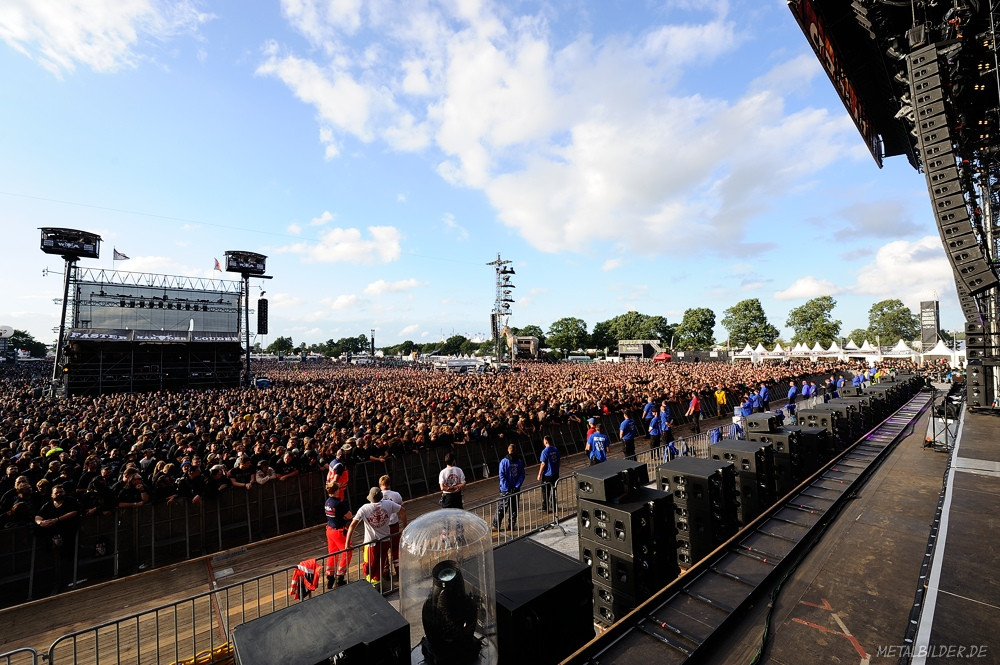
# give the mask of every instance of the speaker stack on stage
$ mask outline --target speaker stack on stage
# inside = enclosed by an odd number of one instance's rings
[[[593,604],[593,588],[590,568],[579,561],[529,539],[521,539],[495,549],[494,556],[496,595],[498,652],[499,665],[522,665],[526,663],[555,664],[563,660],[594,637]]]
[[[968,405],[974,408],[991,407],[995,397],[993,381],[996,366],[1000,363],[1000,340],[997,335],[989,333],[982,324],[968,321],[966,325],[967,383],[966,393]]]
[[[369,583],[354,583],[329,591],[309,600],[239,625],[233,629],[232,637],[236,665],[271,665],[275,663],[294,663],[304,665],[337,662],[370,665],[409,665],[411,661],[410,644],[410,626],[400,613]]]
[[[596,622],[606,626],[612,624],[678,576],[673,499],[670,493],[644,487],[650,482],[645,464],[627,460],[608,460],[577,472],[578,516],[581,560],[590,567],[593,584],[593,611]]]
[[[740,526],[744,526],[752,521],[776,501],[774,470],[774,453],[773,444],[732,439],[722,439],[710,447],[710,458],[732,463],[736,474],[736,486],[739,493],[739,505],[737,511],[737,518]]]
[[[831,452],[849,441],[852,432],[849,424],[841,410],[825,408],[825,403],[810,409],[802,409],[797,412],[798,423],[801,428],[821,428],[826,430],[831,438],[821,443],[828,448],[817,450],[819,467],[832,457]]]
[[[821,451],[821,455],[829,459],[859,438],[863,432],[861,415],[856,405],[849,402],[839,402],[833,400],[816,406],[813,411],[827,411],[836,414],[832,422],[834,429],[829,432],[832,436],[829,442],[831,449],[826,451]],[[810,420],[809,425],[813,427],[821,427],[829,429],[826,425],[814,424]]]
[[[679,457],[658,467],[658,483],[661,490],[668,491],[673,497],[677,533],[676,544],[676,563],[685,570],[704,557],[738,531],[738,517],[739,499],[734,466],[731,462],[691,457]]]
[[[785,496],[790,490],[798,485],[819,467],[819,456],[816,441],[806,440],[801,434],[804,429],[813,429],[790,426],[780,428],[772,432],[747,430],[747,439],[752,442],[771,444],[773,448],[773,459],[775,490],[777,498]]]
[[[855,422],[855,427],[859,429],[862,434],[871,430],[875,424],[874,415],[871,406],[871,399],[860,395],[839,397],[831,400],[826,404],[831,406],[840,405],[845,405],[853,407],[852,417]],[[853,438],[859,438],[860,434]]]

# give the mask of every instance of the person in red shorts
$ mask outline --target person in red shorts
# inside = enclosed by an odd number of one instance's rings
[[[353,553],[349,547],[347,537],[348,527],[353,516],[346,503],[339,498],[341,489],[338,483],[334,482],[326,485],[327,498],[324,505],[324,510],[327,520],[326,535],[328,556],[326,564],[326,572],[327,590],[345,584],[345,578],[349,568]]]

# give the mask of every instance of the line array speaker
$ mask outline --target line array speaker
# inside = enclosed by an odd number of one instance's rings
[[[938,220],[940,236],[956,277],[956,282],[962,285],[970,296],[974,296],[1000,284],[996,274],[986,259],[982,246],[977,239],[964,195],[965,189],[950,131],[949,105],[944,94],[947,72],[940,68],[937,45],[931,45],[911,53],[907,59],[918,146],[933,207]],[[974,303],[963,303],[963,312],[968,318],[972,313]]]
[[[260,298],[257,303],[257,334],[262,335],[268,335],[268,299]]]

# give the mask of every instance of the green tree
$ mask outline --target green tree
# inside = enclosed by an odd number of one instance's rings
[[[635,311],[630,311],[610,319],[609,326],[609,330],[616,341],[634,339],[646,339],[644,333],[648,334],[647,317]]]
[[[869,339],[870,335],[866,329],[856,328],[849,334],[848,339],[853,341],[859,346],[861,346],[865,340]]]
[[[266,348],[268,354],[284,354],[290,352],[294,349],[294,344],[291,337],[279,337]]]
[[[444,355],[454,355],[462,353],[463,344],[469,340],[461,335],[453,335],[446,340],[442,345],[439,352]]]
[[[646,318],[639,331],[644,334],[640,339],[657,339],[664,343],[669,343],[670,339],[675,335],[679,325],[677,324],[670,324],[666,318],[662,316],[655,315],[646,317]]]
[[[754,298],[741,301],[729,309],[725,310],[722,324],[729,332],[730,343],[732,347],[739,349],[748,344],[753,348],[759,343],[769,347],[778,336],[779,332],[767,319],[759,299]]]
[[[839,337],[842,322],[838,320],[832,320],[831,313],[837,303],[831,296],[821,296],[810,300],[801,306],[793,309],[789,313],[786,325],[790,327],[795,331],[791,341],[794,344],[802,342],[812,346],[818,341],[823,347],[829,347],[831,343]]]
[[[611,332],[610,321],[603,321],[595,324],[590,339],[590,346],[602,350],[606,348],[617,352],[617,340]]]
[[[869,339],[874,344],[877,340],[884,345],[893,345],[900,339],[911,341],[918,337],[920,329],[919,318],[898,299],[889,299],[874,303],[869,312]]]
[[[25,331],[15,329],[12,335],[8,340],[9,348],[20,350],[26,350],[30,353],[31,357],[38,358],[44,358],[47,353],[47,348],[45,344],[36,340],[32,335]]]
[[[710,349],[714,344],[714,329],[716,322],[715,313],[709,308],[690,308],[685,311],[681,322],[677,329],[675,344],[678,348],[685,350]]]
[[[552,348],[573,350],[585,347],[588,341],[587,326],[586,322],[581,319],[573,317],[564,317],[552,323],[547,334],[547,346]]]

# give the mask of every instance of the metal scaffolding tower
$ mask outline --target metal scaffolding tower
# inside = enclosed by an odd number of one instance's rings
[[[513,261],[502,259],[498,252],[497,259],[486,264],[495,268],[496,278],[496,297],[494,307],[491,316],[491,329],[497,361],[501,363],[504,359],[505,347],[509,351],[508,345],[504,343],[501,338],[506,338],[511,334],[508,328],[508,323],[511,312],[511,304],[515,301],[512,297],[512,290],[516,287],[510,280],[515,271],[510,265]]]

